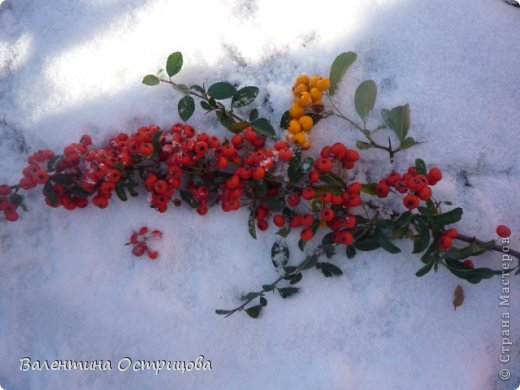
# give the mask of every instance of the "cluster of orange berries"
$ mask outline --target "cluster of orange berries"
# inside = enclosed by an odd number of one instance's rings
[[[330,87],[330,80],[325,77],[315,76],[309,77],[308,75],[302,74],[297,77],[293,89],[294,102],[289,109],[289,120],[286,137],[286,140],[300,145],[302,149],[306,150],[311,147],[311,142],[308,137],[308,135],[314,125],[312,114],[323,110],[322,96]]]
[[[158,259],[159,254],[157,251],[151,250],[147,242],[148,240],[153,239],[157,239],[162,238],[162,232],[158,230],[149,231],[148,227],[142,226],[137,232],[133,232],[127,245],[132,245],[132,254],[138,257],[142,256],[146,253],[148,257],[152,260]]]
[[[428,201],[432,195],[432,191],[430,186],[434,185],[442,179],[442,173],[440,169],[435,167],[431,168],[426,175],[418,174],[415,167],[410,167],[406,173],[402,175],[397,172],[390,173],[387,177],[380,180],[375,187],[375,191],[378,196],[383,198],[388,196],[393,187],[399,194],[406,194],[403,198],[403,203],[404,207],[410,210],[417,208],[421,200]]]

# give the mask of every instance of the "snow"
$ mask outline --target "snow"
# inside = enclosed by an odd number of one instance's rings
[[[442,270],[419,279],[413,275],[421,265],[408,243],[400,243],[404,254],[397,256],[374,251],[349,260],[339,256],[334,260],[346,273],[340,278],[325,278],[316,271],[304,274],[301,293],[287,300],[273,296],[261,318],[255,321],[240,312],[226,319],[213,313],[215,309],[235,307],[242,295],[278,278],[269,256],[275,229],[251,239],[247,231],[247,211],[225,214],[214,208],[203,218],[182,207],[161,215],[150,210],[141,198],[112,203],[108,211],[91,208],[72,212],[47,208],[36,192],[28,197],[29,212],[18,223],[0,223],[1,260],[0,287],[0,385],[7,389],[50,388],[163,388],[484,389],[515,389],[520,382],[518,277],[511,279],[511,363],[499,363],[501,341],[500,277],[473,286]],[[412,136],[425,143],[396,157],[395,167],[388,166],[387,157],[374,150],[361,154],[368,178],[406,167],[418,156],[444,170],[444,179],[434,190],[439,198],[451,200],[466,210],[458,230],[491,239],[499,222],[513,227],[513,247],[519,248],[520,138],[518,134],[520,86],[519,10],[500,1],[335,0],[286,2],[232,0],[179,2],[144,0],[4,1],[0,3],[0,182],[17,182],[27,154],[42,147],[58,150],[89,131],[98,145],[118,131],[129,131],[152,122],[165,126],[177,121],[176,94],[166,87],[147,88],[140,83],[142,76],[162,66],[169,52],[183,51],[185,66],[178,76],[179,82],[210,82],[222,79],[258,86],[270,102],[258,108],[276,121],[291,102],[289,91],[294,76],[301,72],[326,74],[333,58],[342,51],[357,51],[358,59],[341,84],[338,100],[342,107],[351,108],[355,88],[363,79],[375,79],[379,90],[376,111],[409,102],[412,114]],[[200,354],[212,361],[212,370],[186,373],[162,371],[117,372],[117,362],[126,356],[136,360],[195,360]],[[44,360],[113,360],[113,371],[20,371],[20,357]],[[132,230],[144,225],[163,230],[164,238],[153,245],[161,254],[157,262],[134,258],[125,244]],[[312,130],[316,146],[338,141],[353,145],[359,134],[331,118]],[[223,136],[225,132],[210,118],[199,113],[191,124]],[[475,265],[500,268],[500,254],[490,254],[474,259]],[[452,300],[456,284],[464,285],[465,304],[453,311]],[[300,260],[295,238],[289,240],[292,263]],[[507,381],[499,380],[498,371],[507,367],[513,376]]]

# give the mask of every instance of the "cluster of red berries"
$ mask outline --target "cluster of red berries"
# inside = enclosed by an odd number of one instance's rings
[[[397,172],[390,173],[387,177],[380,180],[375,187],[375,191],[378,196],[383,198],[388,196],[393,188],[396,193],[405,194],[402,200],[404,207],[410,210],[417,208],[421,200],[428,201],[432,195],[432,191],[430,186],[434,185],[442,179],[442,173],[440,169],[435,167],[431,168],[426,175],[417,173],[416,167],[410,167],[406,173],[402,175]]]
[[[344,144],[338,143],[330,146],[326,146],[321,150],[320,157],[314,161],[313,168],[309,171],[306,182],[306,186],[288,194],[284,201],[292,211],[290,216],[285,217],[281,214],[275,214],[272,219],[274,225],[280,228],[294,229],[301,228],[300,239],[304,241],[310,240],[319,226],[327,226],[333,231],[332,240],[336,243],[346,245],[352,244],[353,238],[351,231],[356,225],[356,217],[349,214],[349,210],[360,205],[362,201],[360,196],[361,184],[357,182],[351,184],[336,193],[325,191],[317,185],[323,175],[330,173],[340,175],[347,169],[352,169],[359,158],[358,152],[347,148]],[[268,226],[267,217],[270,210],[266,205],[260,205],[256,210],[257,227],[261,230],[266,230]],[[314,210],[314,212],[298,212],[302,200],[307,201],[302,208]]]
[[[142,256],[146,253],[148,257],[152,260],[158,259],[159,254],[157,251],[151,250],[147,242],[148,240],[153,239],[158,239],[162,237],[162,232],[158,230],[152,230],[151,233],[147,227],[143,226],[137,232],[133,232],[130,238],[130,242],[125,245],[132,245],[132,254],[138,257]]]
[[[0,211],[2,211],[5,219],[8,221],[14,221],[18,220],[19,216],[16,210],[17,206],[12,197],[13,193],[11,186],[3,183],[0,187]]]
[[[438,238],[438,242],[437,240],[439,247],[443,250],[447,250],[451,248],[453,244],[453,240],[457,237],[458,233],[457,229],[453,228],[449,228],[451,229],[445,230]]]

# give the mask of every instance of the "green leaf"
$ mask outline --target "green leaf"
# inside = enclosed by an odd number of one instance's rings
[[[371,195],[376,195],[376,190],[375,192],[376,184],[374,183],[366,183],[361,185],[361,192]]]
[[[174,89],[184,95],[189,95],[190,93],[190,89],[187,85],[183,84],[177,84],[175,83],[171,85]]]
[[[397,106],[391,110],[383,109],[381,113],[386,126],[392,129],[401,143],[405,140],[410,127],[410,114],[409,105],[407,104],[403,106]]]
[[[372,147],[369,143],[362,141],[358,140],[357,142],[356,140],[356,147],[360,150],[367,150],[371,148]]]
[[[337,175],[332,172],[327,172],[329,173],[324,173],[320,174],[320,179],[324,182],[333,186],[344,188],[347,186],[347,185],[343,179]]]
[[[412,222],[418,233],[414,238],[414,244],[413,253],[420,253],[425,250],[428,246],[430,242],[430,232],[427,225],[422,217],[418,215],[414,215],[412,218]]]
[[[267,137],[274,137],[275,133],[274,129],[267,119],[263,118],[258,118],[250,122],[252,126],[256,132]]]
[[[262,309],[262,305],[255,305],[257,306],[253,306],[247,309],[246,308],[246,313],[252,318],[258,318]]]
[[[305,270],[313,267],[316,265],[318,257],[316,254],[311,254],[313,255],[308,255],[304,260],[299,266],[302,270]]]
[[[458,249],[454,247],[450,248],[445,254],[445,257],[456,261],[467,259],[468,257],[473,255],[473,250],[471,246],[469,246],[463,249]]]
[[[256,86],[248,86],[243,88],[242,88],[236,92],[233,96],[231,105],[234,107],[241,107],[250,104],[257,97],[259,90]]]
[[[357,58],[356,53],[352,52],[344,52],[337,56],[333,62],[331,66],[329,79],[331,84],[329,91],[330,96],[333,96],[337,90],[339,83],[344,75],[347,69],[354,63]]]
[[[425,162],[421,159],[417,159],[415,160],[415,164],[416,172],[419,174],[425,175],[427,174],[427,170]]]
[[[227,82],[216,82],[210,86],[207,92],[209,96],[213,97],[214,99],[221,100],[233,97],[237,92],[236,88],[231,84]]]
[[[264,307],[267,306],[268,302],[267,299],[263,298],[265,297],[260,297],[260,305]]]
[[[432,268],[434,264],[434,262],[429,262],[431,263],[427,264],[421,268],[416,272],[416,276],[419,277],[423,276],[429,272]]]
[[[171,78],[181,70],[183,63],[183,57],[181,52],[174,52],[168,57],[166,65],[166,70],[169,77]]]
[[[400,145],[400,149],[403,150],[410,148],[415,145],[419,144],[419,142],[415,141],[415,139],[411,137],[407,137],[402,141]]]
[[[253,121],[258,118],[259,114],[259,113],[258,109],[254,108],[256,109],[252,109],[249,114],[249,121]]]
[[[149,86],[153,86],[159,84],[160,82],[159,78],[157,76],[149,74],[149,75],[144,76],[142,83]]]
[[[212,109],[212,107],[205,101],[200,101],[200,105],[203,109],[207,111],[211,111]]]
[[[326,256],[326,257],[330,259],[335,253],[336,248],[335,245],[329,244],[322,244],[318,246],[319,250],[320,248]]]
[[[50,181],[47,181],[44,186],[43,189],[44,194],[48,201],[53,205],[55,205],[59,203],[59,199]]]
[[[196,91],[200,93],[205,94],[205,91],[203,87],[198,85],[192,85],[191,84],[190,89]]]
[[[463,213],[463,209],[459,207],[452,210],[448,212],[442,214],[436,215],[432,217],[433,223],[439,226],[443,226],[451,224],[458,222],[461,218]]]
[[[128,198],[125,191],[123,186],[119,183],[115,186],[115,190],[116,194],[121,201],[127,201],[128,199]]]
[[[225,128],[230,129],[236,122],[233,118],[224,111],[220,110],[217,110],[216,113],[217,118],[220,122]]]
[[[195,109],[195,104],[194,99],[190,96],[185,96],[179,100],[178,105],[178,112],[180,117],[183,121],[187,121],[192,115]]]
[[[290,283],[292,285],[296,284],[301,281],[302,277],[302,273],[300,272],[299,272],[291,278]]]
[[[348,259],[352,259],[356,254],[356,250],[354,246],[352,245],[348,245],[346,248],[346,255]]]
[[[388,252],[394,254],[399,253],[401,252],[400,248],[393,244],[386,236],[382,230],[378,229],[376,229],[376,238],[379,245]]]
[[[248,122],[242,121],[244,122],[238,122],[234,123],[229,126],[229,130],[230,130],[237,133],[242,131],[246,128],[250,126],[250,123]]]
[[[287,227],[282,227],[276,234],[284,238],[286,238],[289,234],[291,230]]]
[[[355,106],[356,111],[363,121],[366,123],[369,114],[373,109],[375,104],[377,93],[377,86],[373,80],[366,80],[359,85],[356,91],[354,100]]]
[[[339,276],[343,274],[343,271],[338,267],[330,263],[324,262],[320,262],[316,264],[316,268],[321,270],[323,274],[327,277],[335,276]]]
[[[356,249],[363,251],[371,251],[380,248],[380,244],[378,239],[374,236],[370,236],[357,240],[355,240],[353,244]]]
[[[220,315],[224,315],[228,314],[232,312],[232,310],[223,310],[219,309],[215,311],[216,313],[216,314]]]
[[[274,267],[278,270],[283,269],[287,264],[289,260],[290,253],[289,248],[285,240],[278,240],[274,242],[271,251],[271,256]]]
[[[303,252],[305,247],[307,243],[307,241],[305,240],[300,239],[298,242],[298,246],[301,251]]]
[[[286,129],[288,128],[290,121],[291,118],[290,117],[289,111],[285,111],[282,115],[280,122],[280,128],[285,130]]]
[[[160,142],[163,132],[164,131],[160,130],[153,135],[152,140],[152,144],[154,149],[154,153],[159,153],[161,150],[161,144]],[[120,170],[122,171],[124,169],[124,165]]]
[[[200,203],[191,193],[191,192],[184,190],[182,190],[180,191],[181,197],[190,207],[194,208],[198,208],[200,207]]]
[[[250,213],[248,221],[248,230],[251,236],[255,239],[257,238],[256,233],[256,213],[254,207],[252,207]]]
[[[496,275],[502,274],[502,270],[493,270],[489,268],[479,268],[473,269],[461,262],[452,260],[450,259],[446,259],[446,265],[449,270],[455,275],[473,284],[477,284],[483,279],[489,279]]]
[[[277,289],[281,297],[285,299],[299,292],[300,289],[296,287],[287,287],[283,288],[279,288]]]

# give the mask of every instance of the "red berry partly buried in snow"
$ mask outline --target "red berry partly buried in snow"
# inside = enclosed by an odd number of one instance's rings
[[[473,263],[472,260],[468,259],[467,259],[463,261],[464,264],[470,268],[473,269],[475,268]]]
[[[511,233],[511,231],[508,226],[503,225],[499,225],[496,229],[497,235],[503,238],[505,238],[510,237]]]

